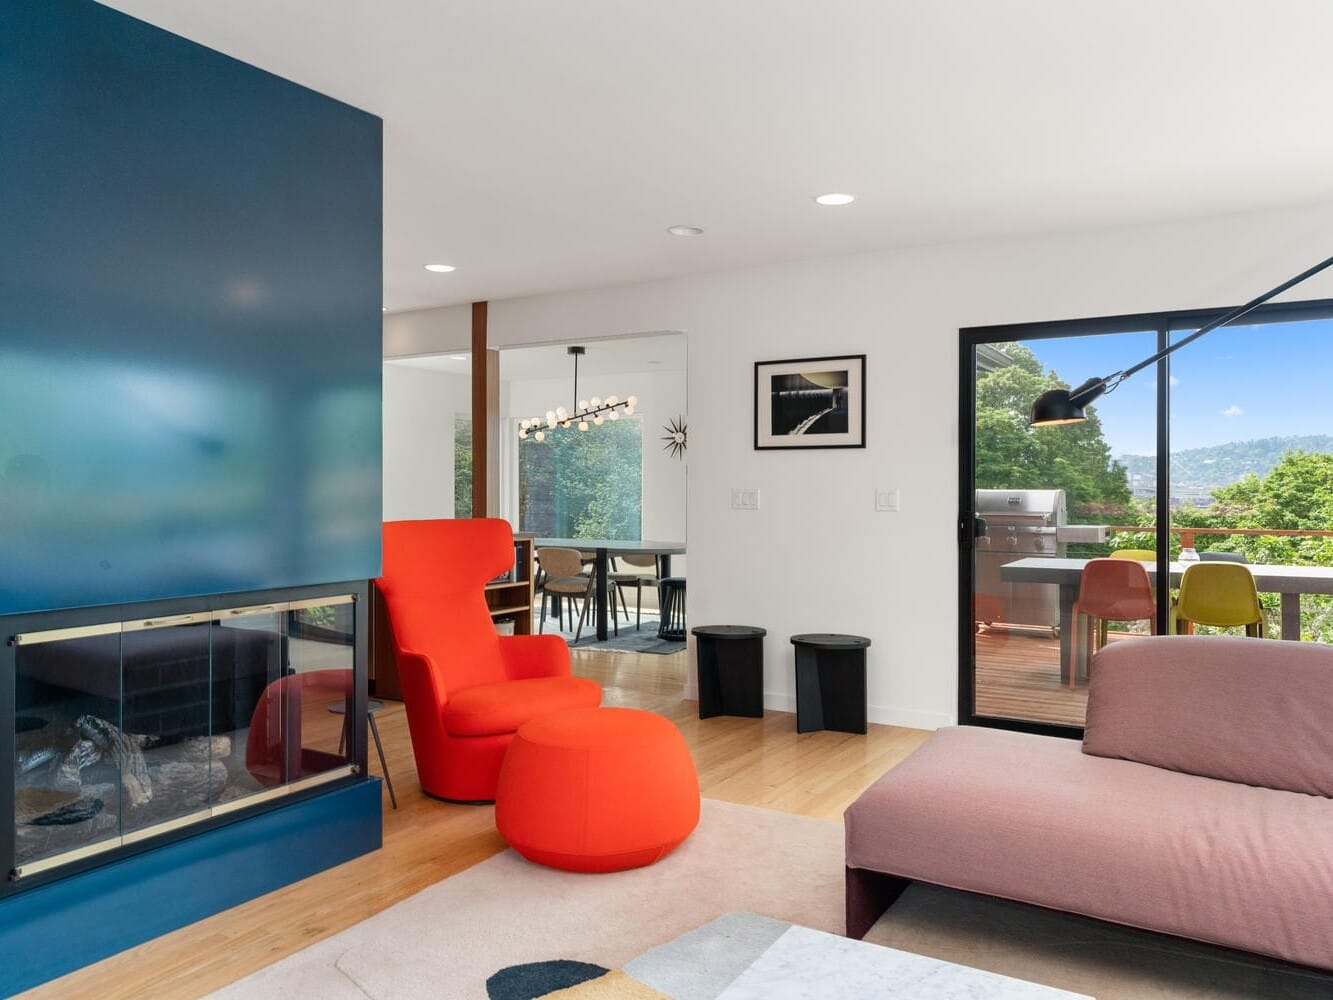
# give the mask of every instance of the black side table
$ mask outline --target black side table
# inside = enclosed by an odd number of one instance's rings
[[[795,668],[798,734],[823,729],[863,734],[867,731],[865,650],[872,640],[861,636],[834,634],[803,634],[790,637],[795,649]]]
[[[757,718],[763,718],[763,638],[767,631],[760,627],[720,625],[697,627],[691,630],[696,639],[699,694],[699,715],[701,719],[721,715],[729,715]]]

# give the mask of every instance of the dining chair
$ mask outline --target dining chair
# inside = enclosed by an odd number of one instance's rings
[[[1218,627],[1245,627],[1247,637],[1260,637],[1264,636],[1263,613],[1253,576],[1247,566],[1228,561],[1196,562],[1188,566],[1182,575],[1174,612],[1174,632],[1181,634],[1191,624]]]
[[[1109,558],[1135,560],[1143,562],[1152,562],[1156,560],[1157,556],[1155,550],[1139,549],[1120,549],[1111,552]]]
[[[1249,560],[1244,553],[1239,553],[1220,551],[1205,551],[1200,553],[1200,560],[1206,562],[1229,562],[1241,564],[1248,564]]]
[[[1084,566],[1080,580],[1079,595],[1073,606],[1071,620],[1069,686],[1075,686],[1079,653],[1079,637],[1083,632],[1081,614],[1088,617],[1086,636],[1090,663],[1092,653],[1107,641],[1107,622],[1148,620],[1151,634],[1156,634],[1156,608],[1151,579],[1146,568],[1138,560],[1123,558],[1100,558],[1089,560]]]
[[[621,603],[628,623],[628,611],[625,601],[625,589],[632,586],[636,591],[636,615],[635,628],[640,629],[641,619],[642,591],[645,582],[657,587],[660,577],[658,557],[650,554],[626,554],[616,558],[621,559],[629,566],[641,568],[652,568],[651,575],[640,572],[613,572],[608,579],[614,582],[620,595]]]
[[[558,626],[563,631],[565,613],[568,608],[570,630],[574,630],[574,612],[579,609],[579,600],[583,602],[578,624],[579,631],[586,616],[587,601],[594,582],[593,577],[583,572],[583,565],[580,553],[574,549],[555,547],[544,547],[536,550],[535,557],[542,577],[539,634],[543,632],[549,603],[553,600],[560,601],[557,610],[561,617]]]

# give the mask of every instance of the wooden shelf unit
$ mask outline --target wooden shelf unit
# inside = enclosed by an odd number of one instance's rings
[[[485,588],[487,601],[493,620],[512,619],[514,623],[514,635],[532,634],[533,627],[532,607],[534,595],[534,535],[527,533],[516,533],[514,538],[515,558],[510,580],[489,583]]]
[[[534,534],[517,532],[514,537],[515,559],[509,580],[493,582],[485,586],[485,596],[493,619],[513,619],[515,635],[531,634],[533,629],[534,563]],[[379,587],[372,580],[371,629],[371,643],[372,657],[370,667],[371,692],[375,697],[401,701],[402,695],[388,610]]]

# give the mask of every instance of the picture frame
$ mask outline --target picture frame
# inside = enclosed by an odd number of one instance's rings
[[[755,383],[754,450],[853,448],[865,448],[865,354],[755,362]]]

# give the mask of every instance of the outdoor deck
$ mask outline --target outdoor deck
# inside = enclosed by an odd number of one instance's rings
[[[1080,680],[1073,689],[1061,682],[1059,674],[1060,641],[1047,633],[996,627],[982,629],[976,636],[976,711],[978,715],[1078,726],[1084,725],[1088,690],[1086,681]],[[1130,635],[1111,633],[1108,641],[1115,642]]]

